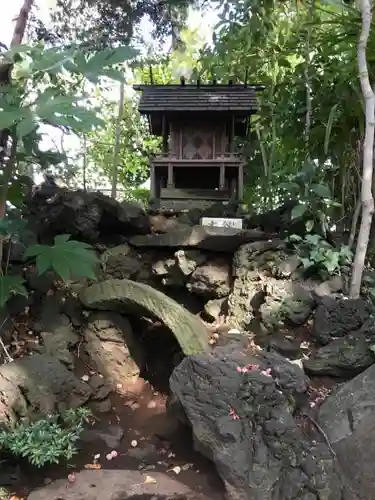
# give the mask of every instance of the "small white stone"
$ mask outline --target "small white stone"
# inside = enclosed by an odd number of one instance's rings
[[[132,440],[131,442],[131,446],[134,448],[136,448],[138,446],[138,442],[136,440]]]
[[[147,484],[155,484],[157,483],[156,479],[151,476],[146,475],[144,483]]]
[[[230,329],[228,332],[228,334],[241,334],[241,333],[238,329],[232,328],[234,329]]]
[[[87,382],[88,382],[90,377],[88,376],[90,375],[84,375],[81,377],[82,381]]]

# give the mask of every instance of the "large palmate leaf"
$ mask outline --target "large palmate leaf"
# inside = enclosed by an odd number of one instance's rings
[[[0,278],[0,308],[3,308],[7,302],[12,296],[17,295],[21,295],[27,297],[28,293],[24,285],[24,279],[20,276],[14,275],[16,276],[8,275],[2,275]]]
[[[41,245],[34,245],[29,247],[25,253],[25,257],[35,257],[38,273],[41,274],[48,270],[53,270],[65,281],[72,279],[85,278],[96,279],[95,269],[99,261],[97,256],[90,245],[77,241],[69,239],[71,235],[59,235],[55,237],[53,246]]]

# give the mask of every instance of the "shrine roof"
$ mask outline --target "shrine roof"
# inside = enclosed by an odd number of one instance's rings
[[[255,113],[258,109],[258,105],[256,91],[264,88],[259,86],[229,85],[217,85],[213,84],[207,85],[185,84],[187,85],[137,85],[132,88],[138,91],[142,91],[139,107],[140,113],[147,114],[158,112],[201,112],[199,111]]]

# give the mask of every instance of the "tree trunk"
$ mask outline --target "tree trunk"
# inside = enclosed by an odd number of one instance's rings
[[[83,190],[86,191],[87,191],[87,140],[86,133],[83,137]]]
[[[118,167],[118,159],[120,151],[121,127],[121,121],[123,116],[124,104],[125,90],[125,86],[124,82],[121,82],[120,87],[120,94],[118,111],[118,115],[116,125],[115,137],[114,152],[113,164],[112,177],[112,187],[111,194],[112,198],[116,199],[117,191]]]
[[[355,256],[352,273],[352,277],[350,291],[350,297],[355,298],[359,297],[365,260],[366,256],[374,210],[374,201],[372,191],[373,165],[374,136],[375,120],[375,96],[369,79],[366,53],[368,40],[370,33],[372,18],[372,2],[369,0],[360,0],[360,6],[362,21],[362,28],[358,44],[358,65],[361,87],[365,102],[365,134],[363,148],[363,160],[361,194],[362,215]]]
[[[304,135],[306,155],[307,159],[311,161],[310,154],[310,135],[312,116],[312,80],[310,72],[311,58],[311,46],[312,30],[311,25],[313,18],[315,7],[315,0],[312,0],[308,8],[308,21],[306,41],[305,50],[305,68],[304,72],[306,92],[306,104],[305,127]]]
[[[34,3],[34,0],[24,0],[24,3],[20,10],[13,34],[10,47],[14,47],[21,44],[24,36],[30,12]],[[3,166],[3,162],[6,155],[8,144],[9,134],[9,130],[0,130],[0,165]],[[0,87],[4,85],[9,85],[11,82],[11,76],[12,64],[0,64]],[[3,206],[0,209],[4,211]],[[3,217],[2,213],[0,217]]]

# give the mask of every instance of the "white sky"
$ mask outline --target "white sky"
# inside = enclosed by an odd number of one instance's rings
[[[10,44],[14,29],[15,19],[19,13],[24,0],[1,0],[6,4],[1,6],[0,27],[0,41],[7,46]],[[203,16],[200,12],[190,12],[188,23],[189,28],[199,28],[199,32],[209,42],[211,38],[213,26],[217,23],[218,17],[214,9]],[[34,7],[39,18],[47,23],[49,18],[49,11],[56,4],[56,0],[35,0]],[[61,134],[59,130],[48,127],[45,132],[49,135],[42,140],[42,148],[53,148],[55,144],[60,144]],[[148,44],[152,44],[152,39],[150,35],[150,23],[146,21],[141,24],[142,33]],[[80,147],[80,140],[71,136],[65,142],[65,147],[72,151]],[[111,93],[116,99],[119,92],[119,83],[113,82]],[[37,182],[41,181],[43,177],[36,176],[35,181]],[[170,43],[165,46],[170,46]]]
[[[14,19],[18,14],[23,3],[23,0],[14,0],[10,1],[6,1],[5,5],[2,4],[0,22],[0,41],[8,46],[12,37],[14,26]],[[191,12],[189,18],[188,24],[192,27],[199,26],[200,30],[209,37],[211,34],[213,25],[217,22],[218,18],[216,14],[212,11],[203,16],[198,12]],[[48,22],[48,13],[49,9],[54,7],[56,0],[35,0],[34,4],[39,18]],[[142,30],[146,37],[149,30],[148,23],[143,23]]]

